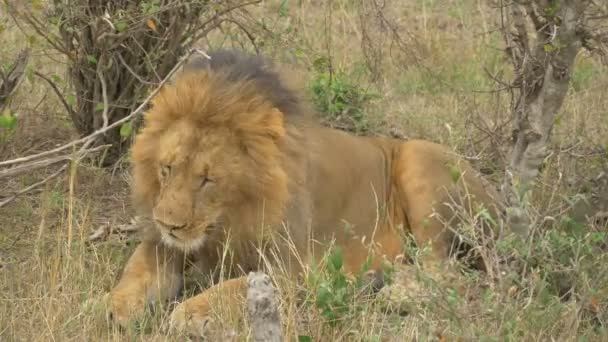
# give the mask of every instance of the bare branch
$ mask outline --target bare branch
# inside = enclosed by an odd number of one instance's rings
[[[123,57],[119,54],[117,54],[117,56],[121,63],[127,70],[132,75],[140,82],[147,85],[157,85],[157,83],[145,80],[132,69],[125,61]]]
[[[62,93],[57,86],[51,79],[37,71],[34,71],[34,75],[35,75],[40,78],[47,82],[51,87],[54,92],[57,96],[64,107],[70,116],[71,120],[78,120],[78,117],[76,113],[73,109],[67,102],[64,97]]]
[[[102,90],[103,105],[104,105],[102,116],[103,121],[102,128],[104,128],[108,126],[109,122],[108,115],[109,107],[107,91],[107,87],[104,76],[101,70],[101,64],[98,64],[97,73],[99,79],[101,84]]]
[[[182,65],[190,56],[195,51],[192,50],[181,59],[168,74],[142,103],[139,107],[134,110],[131,114],[100,129],[85,137],[73,141],[51,150],[24,157],[14,159],[0,162],[0,167],[4,167],[27,162],[52,155],[68,149],[80,144],[89,142],[98,136],[113,128],[117,127],[126,122],[141,114],[151,100],[179,69]]]

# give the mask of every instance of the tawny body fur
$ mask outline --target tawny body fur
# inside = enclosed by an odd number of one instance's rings
[[[457,230],[454,214],[446,203],[455,201],[470,209],[481,203],[497,218],[495,193],[485,185],[468,164],[439,144],[418,140],[405,142],[394,139],[362,137],[320,126],[306,113],[310,110],[263,60],[228,52],[218,52],[210,61],[199,61],[159,93],[145,117],[145,124],[133,147],[134,201],[142,216],[147,219],[143,239],[124,269],[121,279],[111,293],[112,314],[121,324],[139,317],[147,302],[173,298],[179,290],[187,262],[193,262],[199,271],[210,273],[218,266],[225,246],[229,247],[233,279],[221,283],[178,305],[172,316],[173,326],[195,333],[208,317],[212,304],[209,297],[216,293],[243,293],[246,272],[262,268],[260,251],[277,251],[285,268],[296,276],[313,261],[320,259],[333,241],[344,250],[346,272],[357,272],[370,254],[373,268],[378,268],[384,260],[392,261],[402,252],[403,233],[412,233],[417,244],[431,243],[432,253],[422,262],[430,268],[448,258],[454,236],[435,215],[439,215]],[[472,198],[458,200],[464,189]],[[454,168],[460,176],[454,179]]]

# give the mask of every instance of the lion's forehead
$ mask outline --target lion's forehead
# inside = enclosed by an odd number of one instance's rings
[[[220,128],[202,128],[186,122],[181,122],[169,127],[160,137],[160,141],[158,153],[158,157],[159,163],[179,167],[184,167],[194,173],[200,174],[211,167],[224,174],[225,172],[224,168],[230,168],[237,161],[243,160],[238,147],[238,140],[227,130]]]
[[[194,127],[181,119],[167,128],[159,137],[159,143],[158,158],[161,163],[168,164],[176,164],[183,163],[188,157],[192,151],[196,146],[196,133]]]

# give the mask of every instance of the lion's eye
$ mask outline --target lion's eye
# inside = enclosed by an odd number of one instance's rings
[[[170,175],[171,169],[172,168],[168,165],[161,165],[161,170],[160,168],[161,176],[162,178],[166,178]]]

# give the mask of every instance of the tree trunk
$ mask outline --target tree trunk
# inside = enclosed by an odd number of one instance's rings
[[[503,190],[511,207],[508,211],[511,229],[526,236],[528,229],[524,209],[527,194],[538,174],[544,160],[547,156],[551,132],[558,113],[568,92],[570,78],[576,57],[582,46],[582,41],[579,28],[583,26],[584,12],[588,1],[569,0],[550,2],[542,0],[531,2],[516,2],[511,5],[511,16],[515,32],[505,34],[509,51],[518,75],[514,85],[518,88],[518,97],[513,108],[514,118],[514,127],[513,132],[514,146],[511,152]],[[534,45],[529,40],[527,30],[528,18],[537,30]]]

